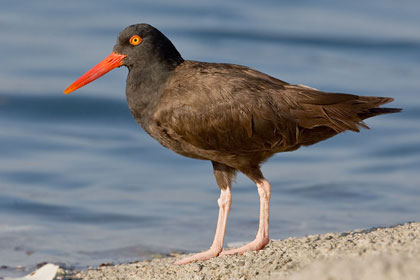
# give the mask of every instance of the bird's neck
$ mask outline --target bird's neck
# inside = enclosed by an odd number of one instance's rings
[[[148,131],[149,121],[153,115],[163,92],[168,79],[178,64],[183,62],[176,63],[164,64],[160,63],[150,64],[145,68],[135,67],[129,68],[129,72],[127,77],[126,90],[127,103],[134,117],[146,131]]]

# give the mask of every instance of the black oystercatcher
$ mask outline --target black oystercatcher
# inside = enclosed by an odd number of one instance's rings
[[[147,24],[136,24],[125,28],[120,34],[112,53],[100,63],[77,80],[64,91],[67,94],[98,78],[116,67],[125,66],[129,69],[126,86],[126,94],[129,107],[134,117],[144,130],[164,146],[184,156],[212,162],[215,177],[221,192],[218,204],[220,209],[214,241],[209,250],[183,259],[175,263],[181,264],[208,259],[220,255],[243,253],[250,250],[261,250],[269,241],[269,216],[270,184],[263,176],[259,166],[276,153],[296,150],[300,147],[311,145],[348,130],[358,132],[361,127],[367,128],[364,119],[382,114],[400,112],[395,108],[378,108],[394,99],[386,97],[368,97],[337,93],[327,93],[302,85],[292,85],[265,74],[244,66],[218,63],[210,63],[184,60],[169,39],[158,30]],[[233,178],[239,170],[256,183],[260,200],[260,218],[258,231],[255,240],[240,248],[222,252],[227,219],[231,205],[231,186]]]

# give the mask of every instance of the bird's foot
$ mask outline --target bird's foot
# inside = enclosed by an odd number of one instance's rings
[[[187,264],[192,262],[201,261],[207,260],[211,258],[216,257],[219,255],[222,250],[222,248],[218,249],[214,249],[210,248],[210,249],[204,252],[199,253],[182,259],[175,262],[173,263],[177,265]]]
[[[253,241],[239,248],[221,251],[220,256],[237,254],[241,255],[248,251],[257,251],[263,249],[269,242],[269,238],[268,236],[266,237],[258,237]]]

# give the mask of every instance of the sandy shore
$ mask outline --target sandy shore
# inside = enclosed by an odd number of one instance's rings
[[[78,273],[72,277],[95,280],[114,279],[238,279],[352,279],[364,280],[385,279],[420,279],[420,223],[407,223],[407,224],[386,228],[378,228],[341,233],[331,233],[320,235],[313,235],[301,238],[290,238],[283,240],[273,240],[263,251],[246,253],[242,256],[228,256],[215,258],[208,261],[190,264],[182,266],[173,265],[174,261],[182,257],[164,258],[129,264],[102,267]]]

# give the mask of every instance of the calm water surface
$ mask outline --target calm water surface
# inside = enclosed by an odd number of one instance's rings
[[[187,159],[163,148],[146,134],[133,120],[125,102],[125,69],[121,68],[77,92],[65,96],[62,91],[74,80],[110,53],[120,30],[131,23],[148,22],[162,30],[174,43],[186,59],[244,64],[293,83],[303,83],[323,90],[396,97],[393,106],[405,108],[402,114],[377,117],[366,121],[371,128],[358,134],[349,132],[319,144],[295,152],[276,155],[263,168],[264,175],[272,181],[271,237],[276,238],[390,225],[420,219],[420,22],[418,1],[304,1],[299,5],[292,1],[215,1],[204,3],[193,1],[107,1],[47,1],[6,2],[0,11],[0,26],[2,66],[0,70],[0,267],[0,277],[24,274],[38,263],[48,261],[70,267],[83,268],[109,261],[118,263],[137,260],[176,250],[195,251],[206,249],[212,241],[218,210],[216,200],[219,194],[209,162]],[[226,242],[247,241],[254,237],[258,224],[258,196],[255,186],[245,176],[239,176],[233,190],[233,205],[227,229]]]

